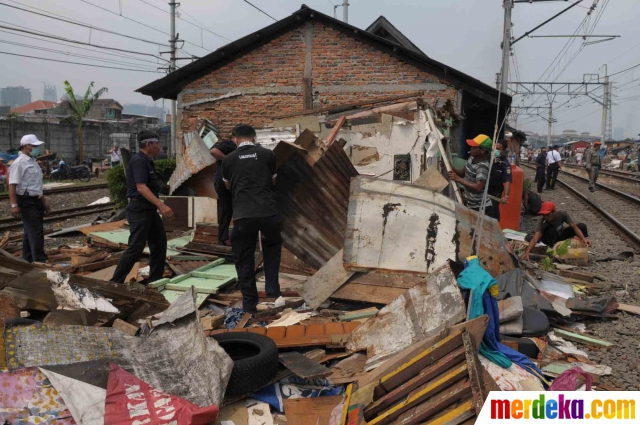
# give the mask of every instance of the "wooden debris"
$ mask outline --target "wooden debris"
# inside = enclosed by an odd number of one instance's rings
[[[600,339],[582,334],[575,333],[556,328],[554,328],[554,333],[555,335],[571,341],[578,342],[587,345],[595,346],[605,348],[610,348],[615,345],[610,342]]]
[[[331,146],[337,137],[341,129],[346,121],[346,118],[343,114],[338,120],[332,129],[329,135],[326,140],[326,145],[327,147]]]
[[[637,315],[640,315],[640,307],[638,306],[631,305],[625,304],[619,304],[617,310],[623,311],[629,313]]]
[[[301,295],[307,303],[312,309],[316,309],[325,301],[355,273],[346,271],[343,266],[343,255],[344,251],[340,250],[312,276],[305,282]]]
[[[322,378],[331,375],[331,370],[324,366],[295,351],[291,351],[293,352],[279,353],[279,362],[283,365],[297,376],[306,379]]]
[[[376,315],[379,311],[375,306],[370,308],[353,311],[343,314],[339,317],[341,321],[347,321],[347,322],[356,320],[365,319]]]
[[[595,278],[594,274],[590,273],[583,272],[570,270],[558,270],[559,277],[560,276],[567,278],[575,279],[591,283],[593,282]]]
[[[79,229],[79,231],[88,236],[92,233],[101,232],[112,231],[123,227],[126,221],[127,220],[123,220],[115,222],[107,223],[86,227]]]
[[[305,398],[295,399],[289,398],[284,400],[284,409],[288,424],[303,425],[310,425],[329,424],[332,412],[335,407],[343,401],[343,396],[326,396],[328,397]]]
[[[236,328],[237,329],[243,329],[251,318],[251,313],[245,313],[241,320],[237,323]]]
[[[436,192],[440,192],[450,184],[442,175],[438,170],[436,166],[431,166],[414,181],[413,184],[423,187]]]
[[[201,323],[204,331],[213,330],[219,328],[224,323],[225,315],[224,314],[216,316],[206,316],[201,318]]]
[[[139,329],[138,327],[132,324],[125,322],[124,321],[120,319],[116,319],[113,324],[112,327],[121,331],[131,336],[135,336],[137,333]]]

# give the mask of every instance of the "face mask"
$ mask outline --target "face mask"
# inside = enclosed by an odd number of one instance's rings
[[[500,157],[501,153],[501,151],[497,149],[495,151],[495,157]]]
[[[38,157],[40,153],[40,148],[38,147],[34,147],[30,153],[30,154],[32,157],[36,158]]]

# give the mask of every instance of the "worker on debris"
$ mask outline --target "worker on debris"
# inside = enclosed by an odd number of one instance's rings
[[[243,310],[248,313],[257,313],[258,295],[255,277],[255,255],[258,233],[261,234],[264,262],[266,293],[267,297],[277,298],[281,295],[278,275],[280,266],[282,238],[281,239],[282,220],[278,210],[275,191],[276,175],[276,157],[273,152],[255,144],[256,133],[253,127],[246,125],[239,125],[233,131],[233,141],[238,146],[236,150],[225,156],[222,163],[222,176],[226,186],[231,191],[234,223],[231,239],[238,278],[238,284],[243,296]]]
[[[494,162],[491,168],[488,193],[491,196],[500,200],[492,200],[492,205],[490,217],[500,221],[500,204],[507,204],[508,202],[512,179],[512,170],[507,155],[507,141],[503,139],[498,141]]]
[[[594,192],[594,188],[597,181],[602,164],[602,159],[599,153],[601,142],[598,141],[594,143],[593,149],[588,149],[585,154],[585,166],[588,172],[589,176],[589,191]]]
[[[531,191],[532,185],[530,180],[525,179],[523,186],[523,203],[525,216],[526,215],[534,216],[538,214],[542,206],[542,201],[541,196],[537,193]]]
[[[493,148],[493,142],[488,136],[481,134],[475,138],[467,140],[467,144],[471,147],[470,152],[470,156],[464,168],[460,169],[452,167],[452,171],[447,172],[449,179],[454,181],[463,185],[465,189],[465,198],[467,207],[476,211],[481,211],[485,186],[489,176],[489,153]],[[487,196],[485,204],[485,214],[493,218],[493,203]]]
[[[218,230],[218,245],[229,245],[229,226],[231,222],[233,214],[232,201],[231,193],[227,188],[222,178],[222,161],[226,156],[236,150],[237,147],[233,140],[225,139],[214,144],[210,151],[211,155],[217,160],[217,166],[214,177],[214,186],[218,197],[217,202]],[[235,133],[231,137],[236,138]]]
[[[546,157],[547,153],[545,147],[543,147],[538,155],[535,160],[535,165],[536,169],[535,180],[534,180],[537,184],[537,192],[538,194],[542,193],[546,180]]]
[[[558,150],[558,146],[554,145],[549,151],[546,156],[547,166],[547,174],[546,189],[555,190],[555,186],[559,170],[562,168],[562,158]]]
[[[544,202],[538,214],[542,216],[535,233],[531,239],[527,248],[522,257],[528,261],[530,252],[539,241],[550,247],[552,247],[559,242],[567,240],[577,236],[586,246],[592,245],[588,239],[588,230],[586,224],[582,223],[576,224],[566,211],[557,211],[554,202]],[[563,226],[566,223],[568,227]]]
[[[40,152],[39,146],[43,144],[34,134],[22,136],[18,156],[10,167],[9,180],[9,196],[12,216],[17,217],[22,216],[24,231],[22,250],[22,258],[29,262],[46,262],[48,258],[44,249],[44,215],[49,213],[50,209],[43,195],[43,175],[40,167],[35,160]]]
[[[153,282],[162,278],[166,259],[167,241],[163,220],[158,214],[158,210],[165,219],[172,219],[174,215],[173,211],[158,198],[161,189],[164,184],[157,175],[152,158],[156,156],[160,149],[157,133],[145,129],[138,134],[138,143],[139,151],[131,157],[126,171],[128,204],[127,211],[127,220],[129,224],[130,232],[127,250],[123,253],[112,278],[112,282],[124,283],[126,278],[141,255],[148,242],[150,253],[150,270],[148,282]]]

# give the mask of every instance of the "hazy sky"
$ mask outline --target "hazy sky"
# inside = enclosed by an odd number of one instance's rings
[[[429,56],[493,86],[500,66],[503,16],[502,0],[350,0],[349,16],[351,24],[364,29],[379,16],[383,14]],[[598,5],[588,23],[593,25],[597,14],[606,7],[592,34],[623,36],[612,41],[586,46],[578,38],[551,68],[551,75],[544,73],[569,39],[563,38],[525,38],[515,45],[518,75],[512,67],[510,80],[533,81],[568,81],[582,81],[583,74],[603,73],[602,65],[607,63],[610,75],[640,63],[640,30],[635,19],[640,13],[640,2],[634,0],[584,0],[581,4],[537,31],[534,35],[573,35],[594,2]],[[0,86],[21,85],[31,88],[33,100],[42,98],[43,81],[57,86],[59,98],[63,93],[63,80],[68,79],[79,94],[83,93],[90,81],[95,81],[97,87],[109,87],[108,95],[123,103],[153,103],[149,97],[134,93],[135,89],[163,75],[152,71],[166,63],[153,57],[121,52],[101,53],[34,39],[32,34],[19,35],[0,27],[0,52],[125,68],[146,69],[142,72],[96,68],[0,54]],[[0,0],[4,4],[30,9],[37,8],[66,18],[161,44],[168,41],[169,21],[168,6],[164,0]],[[272,23],[271,19],[241,0],[181,0],[182,19],[201,22],[207,32],[180,19],[177,25],[180,37],[187,41],[183,49],[191,55],[202,56],[229,42],[211,33],[235,40]],[[42,32],[85,42],[155,55],[168,49],[156,45],[94,30],[35,15],[0,4],[0,26]],[[625,136],[637,135],[640,131],[638,108],[640,101],[640,68],[614,76],[613,127],[626,127]],[[554,134],[568,128],[600,134],[601,114],[599,105],[584,96],[573,99],[559,95],[555,101],[557,122],[554,126]],[[518,37],[571,4],[572,2],[517,3],[513,13],[514,35]],[[251,0],[254,4],[280,20],[300,8],[301,3],[290,0]],[[517,127],[546,134],[548,124],[540,118],[520,116]],[[341,0],[305,0],[307,5],[327,14],[333,14],[333,4]],[[514,105],[546,105],[546,98],[536,96],[524,99],[516,96]],[[93,59],[71,56],[66,53],[97,57],[110,62],[97,62]],[[102,10],[87,3],[92,3],[115,13]],[[90,46],[79,46],[91,50],[100,50]],[[38,46],[39,50],[23,45]],[[580,34],[588,33],[584,27]]]

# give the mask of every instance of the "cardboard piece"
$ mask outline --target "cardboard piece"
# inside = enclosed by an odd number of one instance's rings
[[[436,168],[438,167],[432,166],[419,176],[412,184],[423,187],[436,192],[440,192],[446,188],[450,184],[441,174]]]

